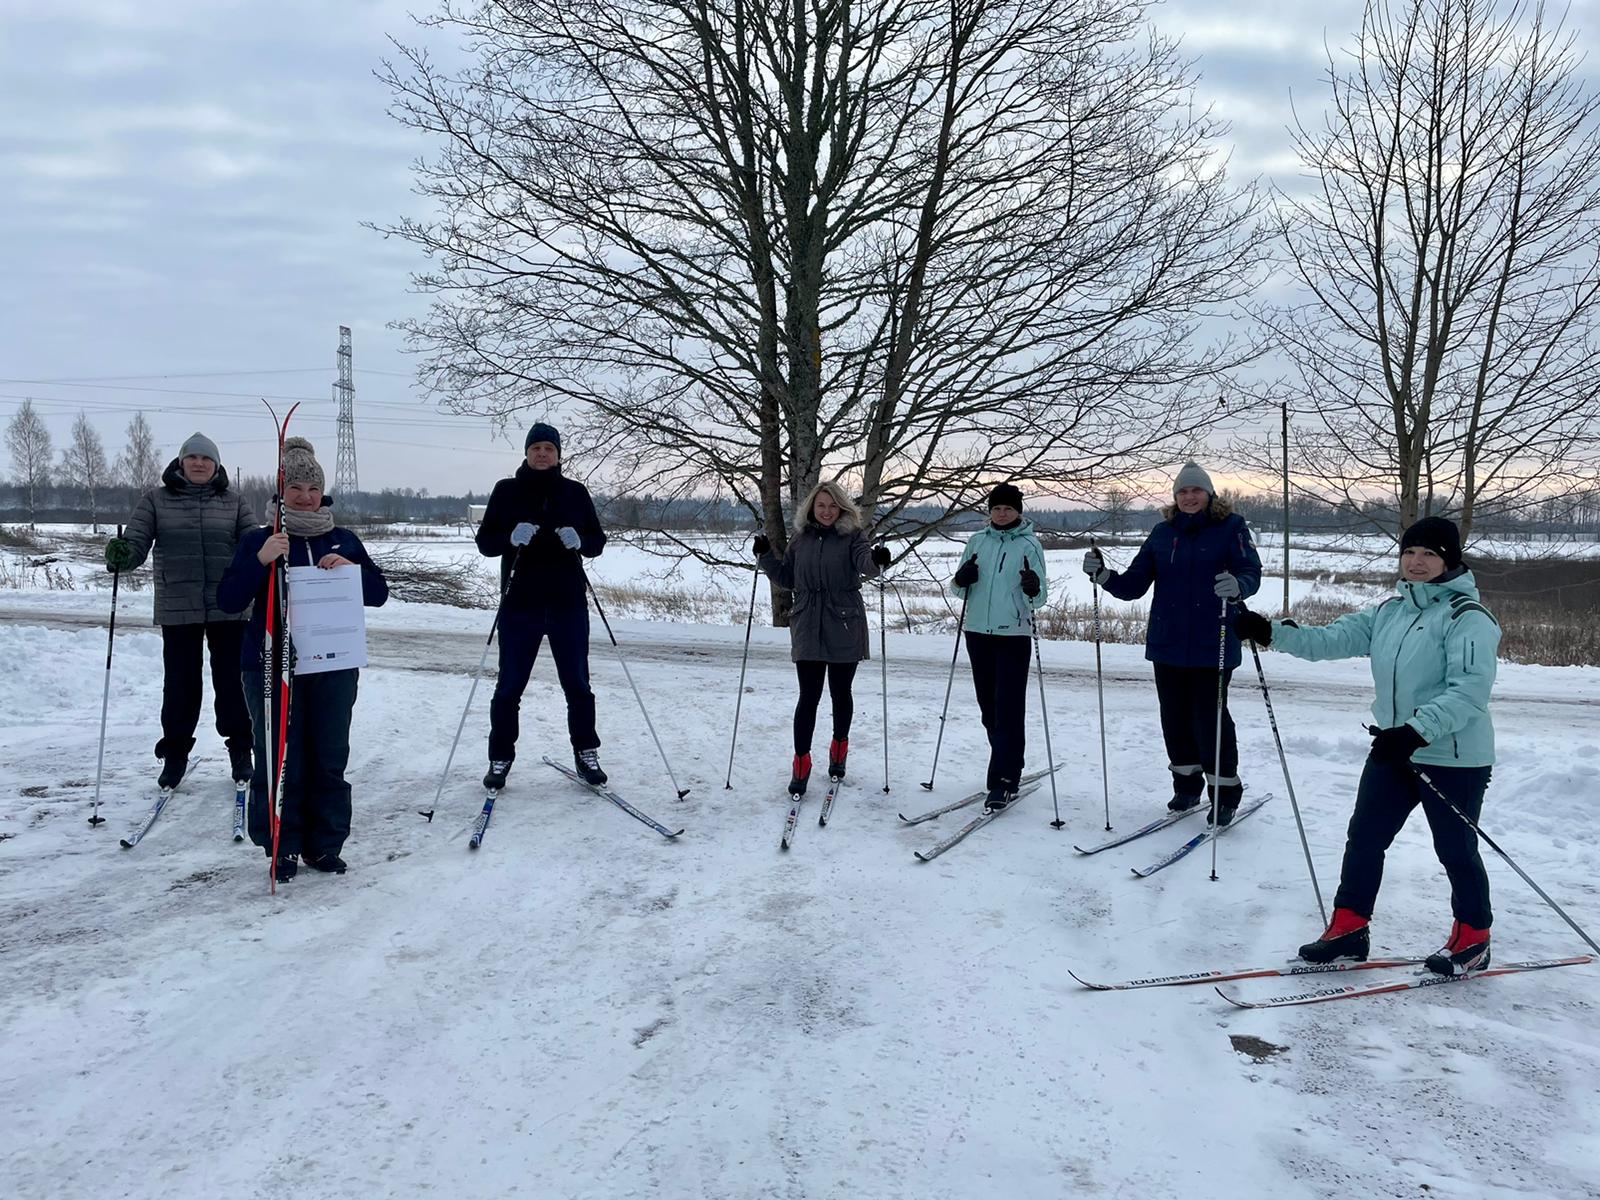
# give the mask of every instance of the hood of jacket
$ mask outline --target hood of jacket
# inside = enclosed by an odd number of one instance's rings
[[[1425,611],[1432,605],[1455,596],[1460,596],[1472,601],[1481,600],[1480,591],[1469,568],[1462,566],[1431,581],[1419,582],[1401,579],[1396,585],[1396,594],[1411,607],[1419,611]]]
[[[1231,502],[1226,498],[1214,495],[1203,514],[1210,523],[1220,523],[1233,514]],[[1176,525],[1180,523],[1178,519],[1190,515],[1181,513],[1175,503],[1163,507],[1160,511],[1163,520]]]

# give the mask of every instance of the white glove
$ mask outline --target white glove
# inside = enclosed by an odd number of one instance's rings
[[[515,546],[526,546],[539,531],[539,526],[526,522],[516,525],[510,536],[510,543]]]
[[[1237,578],[1227,572],[1222,572],[1215,575],[1214,593],[1218,598],[1235,599],[1241,597],[1241,589]]]
[[[1112,573],[1105,565],[1103,558],[1097,548],[1092,547],[1084,555],[1082,566],[1083,571],[1096,585],[1103,585]]]
[[[575,528],[569,526],[557,529],[556,533],[563,546],[568,549],[576,551],[580,548],[581,540]]]

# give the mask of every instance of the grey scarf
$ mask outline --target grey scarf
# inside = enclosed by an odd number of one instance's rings
[[[334,526],[334,517],[330,507],[322,507],[309,513],[285,507],[283,514],[283,527],[291,535],[306,538],[323,535],[331,531]]]

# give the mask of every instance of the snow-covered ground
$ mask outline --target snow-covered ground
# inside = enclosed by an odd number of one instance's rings
[[[1053,831],[1048,787],[931,865],[911,856],[953,827],[949,820],[903,829],[894,813],[924,810],[982,783],[983,743],[962,658],[933,794],[924,793],[950,657],[948,637],[889,636],[890,794],[884,795],[878,662],[859,677],[851,781],[825,830],[809,804],[792,852],[779,854],[793,681],[783,632],[755,629],[732,790],[723,789],[743,627],[613,621],[688,799],[676,802],[622,673],[596,629],[593,659],[605,764],[626,796],[688,831],[670,844],[537,762],[566,748],[561,704],[547,663],[529,688],[520,757],[481,852],[466,851],[483,755],[488,690],[481,688],[437,818],[424,822],[482,643],[484,613],[398,604],[376,612],[354,725],[355,826],[346,877],[297,877],[269,898],[263,857],[228,840],[232,796],[221,741],[204,726],[190,781],[136,851],[115,843],[151,800],[162,660],[145,593],[129,597],[117,640],[101,828],[87,826],[105,659],[104,594],[0,592],[0,1188],[7,1197],[873,1197],[1600,1197],[1600,968],[1586,967],[1268,1013],[1230,1010],[1208,987],[1090,994],[1065,974],[1118,978],[1281,961],[1320,926],[1271,737],[1248,667],[1234,686],[1247,783],[1278,798],[1222,841],[1217,883],[1198,854],[1143,882],[1129,873],[1186,837],[1184,827],[1087,859],[1070,849],[1104,837],[1092,646],[1046,644],[1047,693],[1065,830]],[[1581,923],[1600,929],[1600,669],[1509,666],[1495,692],[1500,754],[1484,825]],[[1265,656],[1323,891],[1330,898],[1360,759],[1369,683],[1364,663],[1307,664]],[[1123,830],[1161,810],[1166,780],[1149,672],[1136,646],[1105,649],[1112,819]],[[1446,884],[1419,815],[1394,847],[1375,925],[1375,950],[1412,954],[1436,948],[1449,925]],[[1492,855],[1499,959],[1574,954],[1578,939]],[[1030,692],[1029,761],[1044,762],[1044,727]],[[1239,990],[1269,996],[1315,985],[1276,979]]]

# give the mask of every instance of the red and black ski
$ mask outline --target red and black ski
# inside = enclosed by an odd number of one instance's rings
[[[269,890],[275,894],[282,801],[281,790],[285,763],[292,680],[291,646],[287,604],[286,556],[274,562],[266,600],[262,657],[264,742],[267,747],[273,747],[274,663],[276,659],[279,685],[276,759],[269,764],[266,802],[270,829],[271,855],[269,866]],[[283,527],[285,482],[284,449],[287,427],[299,404],[293,405],[280,422],[271,405],[264,400],[277,429],[276,493],[273,498],[273,535],[280,533]]]

